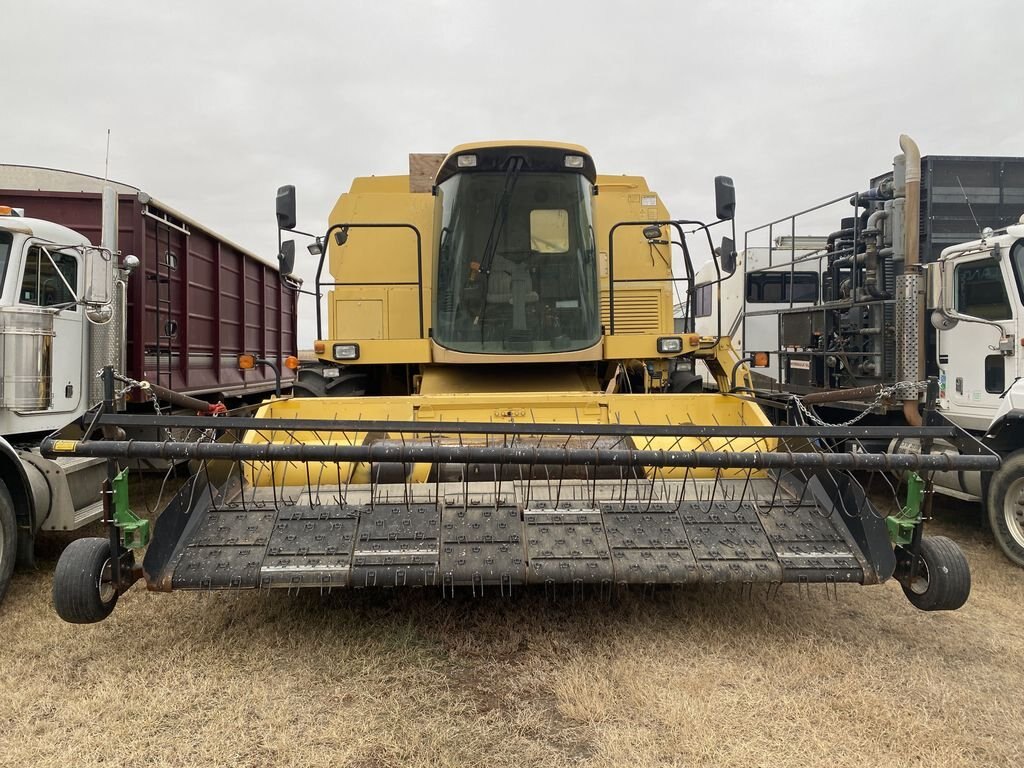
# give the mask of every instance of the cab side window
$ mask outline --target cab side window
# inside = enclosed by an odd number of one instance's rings
[[[999,263],[991,258],[987,258],[959,265],[954,270],[955,290],[955,309],[961,313],[989,320],[1006,320],[1012,317],[1011,310]]]
[[[77,290],[78,276],[78,260],[74,255],[50,251],[53,262],[39,246],[30,247],[26,260],[24,274],[19,294],[20,303],[40,307],[71,304],[66,309],[77,312],[75,295],[68,289],[68,285]]]

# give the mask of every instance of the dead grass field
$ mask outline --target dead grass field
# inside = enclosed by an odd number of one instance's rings
[[[391,766],[895,766],[1020,765],[1024,759],[1024,721],[1019,710],[1024,684],[1023,572],[1006,562],[974,522],[975,514],[948,507],[932,530],[952,535],[964,545],[973,567],[974,591],[967,607],[956,613],[922,614],[912,608],[894,583],[878,588],[840,588],[837,600],[827,600],[824,587],[807,594],[788,588],[770,600],[733,591],[681,591],[627,596],[613,603],[552,601],[533,593],[510,600],[444,601],[434,592],[318,594],[151,594],[135,587],[105,623],[84,627],[63,624],[48,601],[54,560],[44,560],[37,572],[18,574],[0,613],[0,762],[4,766]]]

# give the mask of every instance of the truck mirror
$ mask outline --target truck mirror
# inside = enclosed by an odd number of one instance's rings
[[[941,309],[935,309],[930,315],[930,320],[933,327],[939,331],[948,331],[956,327],[959,321],[958,319],[949,315]]]
[[[716,215],[719,220],[732,220],[735,215],[735,190],[733,179],[727,176],[716,176],[715,183]]]
[[[105,249],[89,247],[84,249],[83,257],[84,265],[84,287],[80,301],[86,305],[96,306],[109,304],[113,298],[113,281],[114,259],[110,251]]]
[[[289,275],[293,273],[296,253],[294,240],[282,241],[280,252],[278,255],[280,273],[283,275]]]
[[[942,309],[942,287],[943,271],[941,262],[933,262],[925,265],[926,286],[925,305],[926,309]]]
[[[276,199],[276,215],[278,228],[284,230],[291,230],[295,228],[297,222],[296,213],[296,194],[294,185],[286,185],[278,188]]]
[[[737,266],[735,247],[734,241],[728,237],[723,237],[719,250],[719,257],[721,270],[730,276],[735,273]]]

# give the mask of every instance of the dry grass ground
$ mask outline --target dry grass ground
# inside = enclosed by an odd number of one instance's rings
[[[956,613],[922,614],[910,607],[897,586],[839,589],[838,600],[827,600],[823,588],[806,595],[790,588],[771,600],[732,592],[683,591],[627,596],[614,603],[551,601],[533,593],[514,600],[443,601],[434,593],[302,595],[269,594],[157,595],[133,588],[103,624],[84,627],[62,624],[49,605],[52,559],[35,572],[18,574],[0,616],[0,764],[15,766],[176,765],[185,766],[568,766],[891,766],[1020,765],[1024,756],[1024,721],[1017,707],[1024,687],[1024,631],[1018,619],[1024,599],[1024,573],[1005,561],[978,527],[949,508],[935,529],[959,539],[971,560],[975,581],[969,605]]]

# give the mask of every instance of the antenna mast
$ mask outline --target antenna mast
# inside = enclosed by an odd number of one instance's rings
[[[955,176],[957,181],[975,225],[978,232],[980,233],[981,229],[978,221],[975,215],[969,199],[963,187],[959,176]]]

